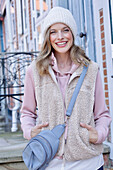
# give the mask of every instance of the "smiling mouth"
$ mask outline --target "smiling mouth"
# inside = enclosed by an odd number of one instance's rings
[[[60,42],[55,44],[60,47],[65,47],[67,43],[68,42]]]

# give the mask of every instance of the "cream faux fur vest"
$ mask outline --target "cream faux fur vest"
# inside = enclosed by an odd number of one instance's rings
[[[96,145],[89,143],[89,141],[88,130],[84,128],[80,127],[80,122],[82,122],[91,125],[95,127],[93,112],[94,100],[95,85],[97,72],[98,72],[98,65],[95,63],[91,61],[83,83],[79,93],[71,116],[69,120],[67,143],[65,147],[65,159],[68,161],[72,161],[86,159],[96,156],[102,153],[103,148],[101,144],[96,144]],[[52,129],[55,126],[59,124],[63,124],[64,122],[64,106],[62,97],[60,89],[57,82],[53,71],[51,67],[49,69],[49,74],[42,76],[40,76],[36,67],[36,63],[34,60],[32,63],[32,68],[34,77],[36,98],[38,110],[39,111],[38,116],[38,121],[41,122],[49,122],[49,127],[46,128]],[[67,108],[74,90],[81,73],[83,68],[82,64],[73,74],[71,77],[69,82],[67,86],[65,100],[66,108]],[[63,142],[63,135],[60,140],[60,144],[57,155],[61,156],[62,154]]]

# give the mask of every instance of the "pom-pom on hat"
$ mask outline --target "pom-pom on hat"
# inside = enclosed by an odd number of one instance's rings
[[[75,20],[73,16],[69,10],[65,8],[59,7],[55,7],[51,9],[46,17],[45,17],[43,25],[43,29],[42,33],[43,39],[44,39],[46,32],[50,26],[56,23],[62,23],[68,26],[71,30],[74,37],[74,41],[77,33],[77,28]]]

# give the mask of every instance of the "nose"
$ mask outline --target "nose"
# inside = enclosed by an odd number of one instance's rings
[[[63,38],[63,34],[62,31],[58,31],[58,39],[62,39]]]

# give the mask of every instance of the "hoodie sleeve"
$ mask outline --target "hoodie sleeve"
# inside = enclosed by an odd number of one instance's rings
[[[109,112],[109,111],[105,103],[105,100],[103,88],[100,74],[100,71],[98,70],[96,81],[95,90],[95,97],[94,112],[94,117],[96,129],[98,133],[98,141],[95,143],[103,143],[101,142],[105,141],[106,138],[109,132],[109,126],[111,122],[111,118]]]
[[[29,139],[27,140],[31,139],[31,128],[35,126],[36,122],[37,115],[36,110],[36,104],[35,91],[35,87],[34,83],[32,70],[31,66],[29,66],[26,72],[24,87],[24,94],[22,107],[20,113],[21,111],[21,117],[20,119],[21,123],[21,127],[23,131],[23,134],[24,138]]]

